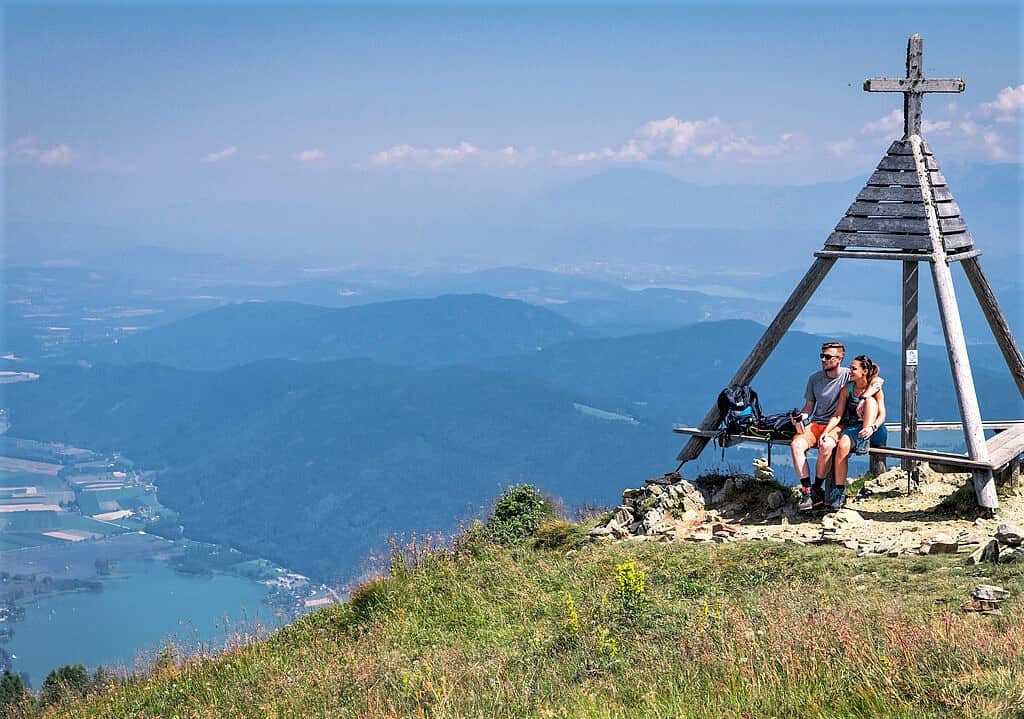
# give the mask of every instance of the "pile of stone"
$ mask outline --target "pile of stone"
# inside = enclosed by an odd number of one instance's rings
[[[704,483],[697,485],[682,478],[677,471],[645,481],[644,487],[624,490],[621,503],[608,519],[589,532],[592,539],[643,541],[666,541],[725,542],[748,538],[742,527],[729,521],[733,517],[748,516],[749,512],[742,507],[744,492],[752,488],[755,482],[773,480],[775,476],[764,458],[754,461],[754,475],[736,475],[716,484]],[[775,490],[766,495],[764,511],[780,516],[783,511],[796,514],[794,493]]]
[[[596,539],[628,539],[671,541],[681,533],[685,533],[705,523],[708,518],[706,507],[709,501],[700,490],[675,472],[647,481],[643,487],[623,491],[622,503],[608,520],[591,531],[590,536]]]
[[[978,539],[976,548],[971,554],[968,560],[968,564],[995,563],[1006,564],[1024,561],[1024,528],[1008,523],[1000,523],[992,537],[984,536]]]
[[[1001,614],[1000,605],[1009,595],[1008,591],[999,586],[983,584],[975,587],[970,600],[961,605],[961,610],[969,612],[978,612],[984,614]]]

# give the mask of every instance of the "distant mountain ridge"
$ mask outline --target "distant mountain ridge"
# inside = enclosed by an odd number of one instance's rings
[[[458,364],[424,370],[411,349],[405,366],[383,365],[364,359],[301,362],[267,359],[218,371],[183,370],[152,364],[48,368],[38,381],[7,386],[12,436],[59,441],[127,454],[145,467],[165,467],[158,480],[162,498],[184,516],[190,535],[235,545],[322,578],[351,574],[354,563],[396,531],[443,529],[509,484],[534,481],[570,502],[613,502],[621,488],[672,468],[681,441],[669,432],[672,423],[697,424],[763,332],[765,327],[747,320],[697,323],[665,332],[614,338],[577,339],[500,357],[478,356],[475,367]],[[806,377],[819,367],[820,336],[790,331],[753,382],[765,411],[779,412],[800,404]],[[920,419],[954,419],[958,412],[943,348],[923,347],[921,352]],[[974,373],[984,416],[993,420],[1020,417],[1024,406],[1008,374],[977,367]],[[899,415],[899,362],[893,349],[859,337],[849,342],[848,357],[864,351],[881,364],[887,384],[890,418]],[[388,341],[397,348],[413,341],[399,336]],[[291,306],[269,307],[290,319]]]
[[[123,453],[145,467],[163,468],[157,479],[162,502],[180,512],[191,537],[228,544],[270,558],[302,572],[326,579],[349,578],[370,550],[382,550],[392,533],[453,529],[457,517],[468,518],[507,485],[534,481],[572,503],[607,501],[628,484],[665,471],[677,443],[664,420],[657,425],[604,419],[579,410],[578,405],[601,405],[593,396],[560,389],[537,380],[465,367],[419,370],[378,365],[363,359],[313,363],[267,360],[212,373],[149,365],[53,368],[36,381],[8,392],[13,437],[42,437]]]
[[[474,295],[448,295],[426,300],[399,300],[338,309],[284,302],[255,302],[227,305],[122,339],[117,345],[95,346],[86,352],[87,359],[124,364],[151,362],[192,369],[221,369],[258,360],[275,358],[318,361],[362,356],[378,362],[417,367],[430,367],[476,360],[485,357],[533,351],[544,346],[589,335],[588,331],[544,308],[480,294]]]

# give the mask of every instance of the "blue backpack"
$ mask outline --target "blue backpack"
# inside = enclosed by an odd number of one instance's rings
[[[757,394],[749,385],[741,385],[737,384],[728,386],[720,392],[717,402],[722,415],[720,430],[715,439],[718,444],[724,448],[736,443],[735,435],[745,434],[762,419],[762,415]]]

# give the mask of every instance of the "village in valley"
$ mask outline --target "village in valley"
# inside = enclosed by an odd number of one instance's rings
[[[271,562],[234,549],[188,539],[177,515],[158,501],[153,471],[139,470],[129,458],[66,445],[0,436],[0,659],[0,669],[18,668],[3,645],[17,633],[17,623],[25,618],[25,607],[39,598],[65,592],[103,592],[105,580],[118,577],[121,565],[137,561],[166,563],[182,576],[207,576],[229,574],[259,582],[267,587],[265,601],[279,622],[288,621],[312,609],[339,600],[333,589]]]

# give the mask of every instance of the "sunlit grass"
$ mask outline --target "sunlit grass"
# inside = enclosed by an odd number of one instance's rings
[[[350,602],[311,613],[265,640],[218,655],[164,663],[147,676],[134,677],[83,705],[63,707],[50,716],[83,717],[546,717],[839,717],[1024,716],[1024,570],[1012,566],[966,567],[958,557],[857,558],[841,549],[755,543],[728,545],[636,544],[501,548],[475,540],[458,548],[427,552],[415,547],[396,557],[389,577],[369,581],[355,591]],[[998,583],[1012,591],[1000,617],[960,613],[958,606],[981,581]]]

